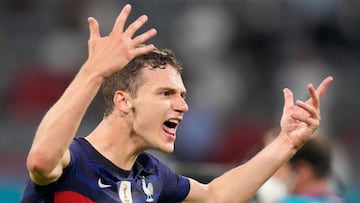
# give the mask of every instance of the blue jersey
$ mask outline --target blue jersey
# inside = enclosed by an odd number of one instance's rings
[[[139,155],[131,171],[126,171],[116,166],[97,151],[83,138],[75,138],[70,147],[71,160],[68,166],[64,170],[62,176],[55,182],[45,186],[36,185],[29,178],[20,203],[92,203],[96,202],[101,203],[132,203],[161,202],[165,203],[180,202],[185,199],[190,189],[190,184],[188,178],[176,174],[167,166],[149,153],[143,153]]]

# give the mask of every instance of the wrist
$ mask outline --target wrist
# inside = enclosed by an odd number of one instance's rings
[[[86,78],[90,81],[95,82],[101,84],[104,80],[106,76],[99,71],[100,69],[101,68],[97,68],[97,65],[88,61],[81,66],[81,67],[76,77],[85,78]]]
[[[278,137],[279,141],[284,148],[288,149],[292,155],[296,153],[301,147],[303,144],[302,142],[300,145],[300,142],[296,141],[293,139],[287,134],[282,131],[279,135]]]

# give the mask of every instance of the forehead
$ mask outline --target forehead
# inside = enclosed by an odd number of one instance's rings
[[[142,73],[143,82],[143,86],[148,86],[152,88],[160,88],[165,87],[169,88],[178,89],[182,91],[185,91],[185,86],[184,86],[181,74],[173,67],[170,65],[166,64],[165,68],[154,68],[154,69],[147,67],[143,68]]]

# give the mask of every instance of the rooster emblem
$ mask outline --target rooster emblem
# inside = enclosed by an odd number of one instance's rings
[[[150,183],[146,184],[145,177],[142,177],[142,188],[147,197],[146,202],[152,202],[154,201],[153,196],[153,187],[152,183]]]

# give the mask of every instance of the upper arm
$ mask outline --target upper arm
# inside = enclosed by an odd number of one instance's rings
[[[59,161],[52,169],[48,171],[44,170],[44,168],[40,157],[37,157],[33,155],[33,157],[28,157],[28,162],[27,165],[29,173],[30,178],[35,184],[42,185],[46,185],[54,182],[58,180],[61,176],[63,172],[63,169],[69,165],[71,157],[70,155],[70,151],[68,150],[67,149],[63,156]]]
[[[184,203],[197,203],[197,202],[201,203],[205,202],[209,203],[216,202],[214,198],[213,198],[209,189],[208,185],[204,184],[201,183],[193,179],[189,178],[190,184],[190,190],[188,195],[183,202]]]

